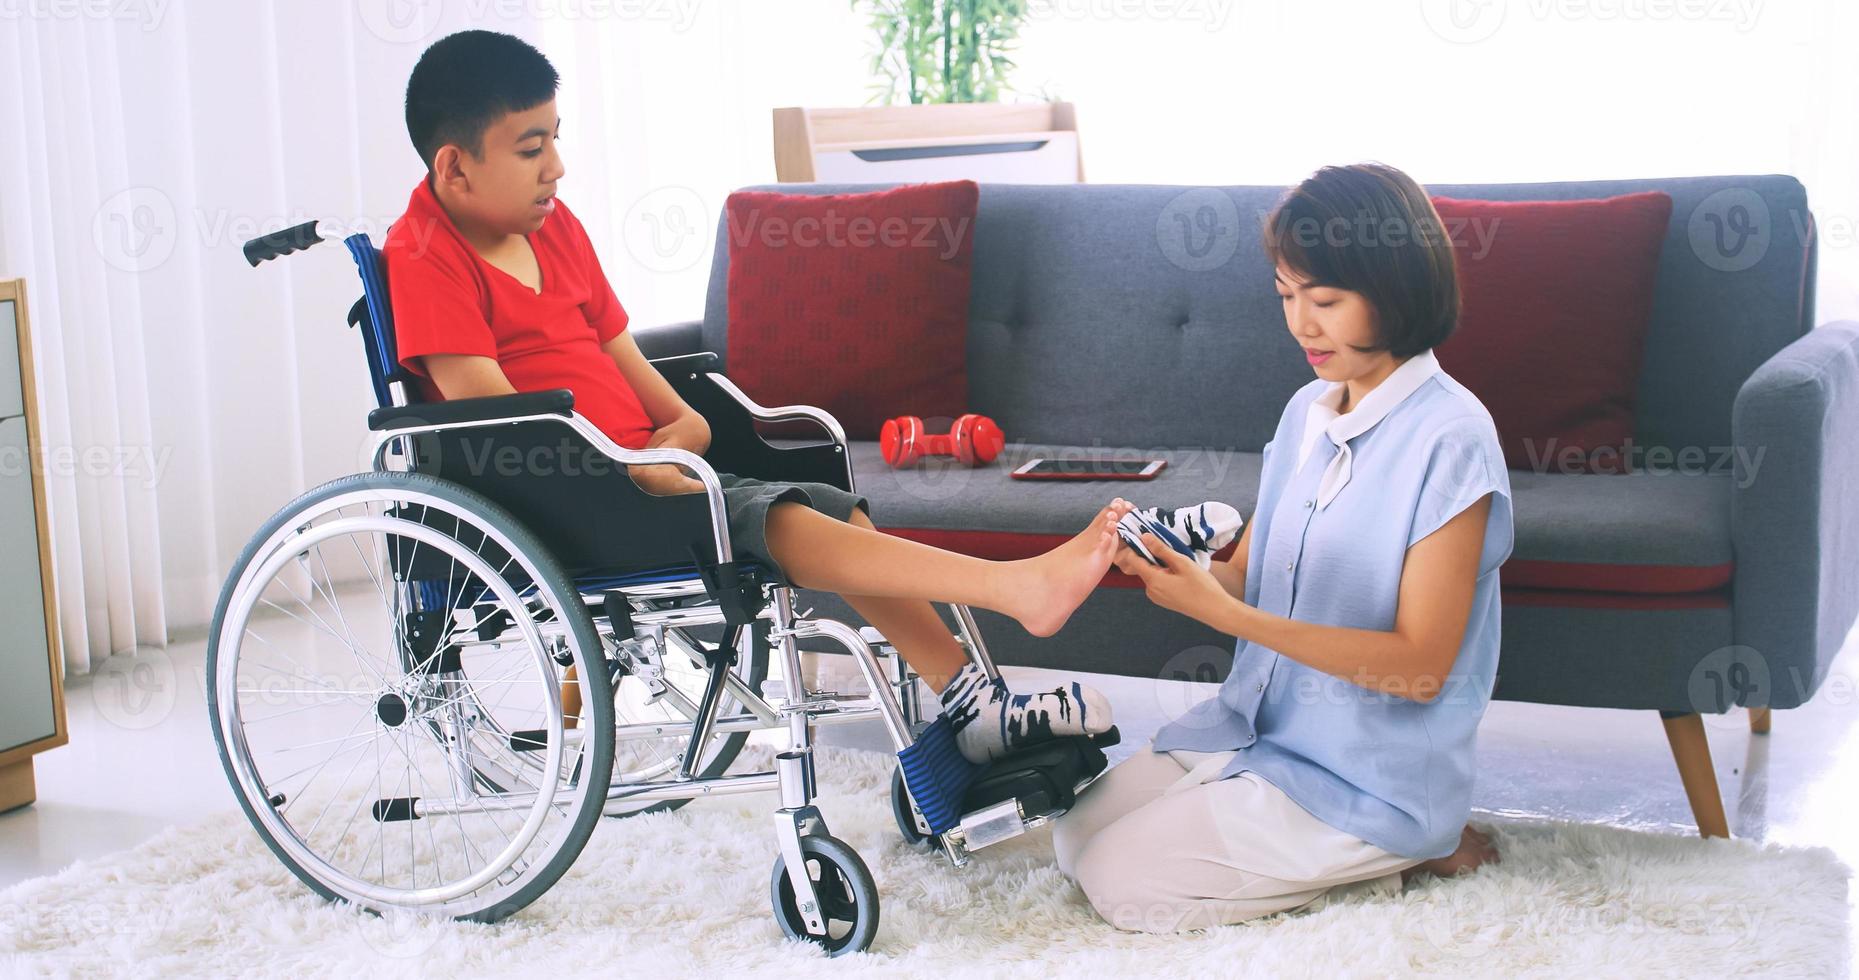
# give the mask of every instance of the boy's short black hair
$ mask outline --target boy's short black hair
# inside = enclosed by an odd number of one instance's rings
[[[1345,289],[1363,294],[1377,312],[1378,338],[1371,350],[1386,350],[1402,360],[1443,343],[1457,327],[1461,303],[1451,241],[1427,193],[1401,170],[1377,162],[1321,168],[1285,194],[1264,222],[1264,248],[1275,264],[1281,261],[1308,284]]]
[[[405,114],[409,135],[422,160],[431,168],[438,150],[448,144],[457,145],[481,160],[485,130],[506,114],[530,109],[553,98],[560,82],[558,73],[544,55],[523,40],[507,34],[481,30],[468,30],[444,37],[427,48],[412,71],[406,91]]]

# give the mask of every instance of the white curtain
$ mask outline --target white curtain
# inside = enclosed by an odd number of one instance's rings
[[[360,468],[369,396],[360,343],[342,319],[359,290],[352,265],[336,242],[252,270],[239,249],[247,238],[318,216],[380,236],[402,208],[421,168],[406,139],[400,108],[406,76],[423,46],[395,37],[393,22],[351,3],[152,2],[123,4],[13,4],[0,22],[0,270],[0,278],[24,277],[31,297],[60,621],[68,671],[83,672],[110,655],[165,644],[171,630],[195,632],[208,621],[225,571],[263,521],[306,487]]]
[[[205,625],[225,572],[258,525],[304,488],[359,468],[369,397],[358,340],[341,320],[358,291],[348,258],[333,244],[251,270],[238,252],[245,238],[318,216],[381,236],[422,172],[400,116],[405,79],[426,43],[468,25],[519,33],[543,49],[563,73],[565,197],[590,230],[610,278],[639,325],[700,317],[717,214],[730,189],[773,180],[771,108],[862,104],[871,93],[869,27],[845,0],[120,0],[105,5],[19,0],[0,6],[0,278],[25,277],[31,288],[61,622],[70,669]],[[1464,9],[1502,15],[1494,30],[1471,38],[1440,26],[1441,3],[1260,0],[1034,0],[1014,78],[1022,99],[1050,95],[1078,103],[1087,173],[1093,182],[1285,183],[1324,163],[1381,158],[1427,182],[1543,180],[1752,172],[1792,173],[1805,182],[1822,227],[1820,319],[1859,315],[1859,66],[1841,46],[1859,34],[1859,12],[1841,0],[1753,0],[1701,5],[1498,0]]]
[[[19,80],[0,91],[0,132],[8,133],[0,163],[0,205],[4,205],[5,257],[0,276],[26,278],[33,323],[34,375],[41,400],[42,457],[64,652],[69,667],[82,670],[115,652],[166,642],[166,626],[156,485],[167,461],[152,433],[150,339],[142,328],[159,297],[144,289],[134,271],[159,265],[161,222],[173,229],[160,193],[133,189],[124,132],[135,123],[116,96],[123,83],[116,25],[74,17],[11,25],[0,37],[0,62],[17,65]]]

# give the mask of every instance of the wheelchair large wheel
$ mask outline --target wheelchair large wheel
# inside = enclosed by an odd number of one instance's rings
[[[223,765],[247,817],[278,858],[316,893],[378,911],[396,909],[482,921],[502,919],[543,894],[573,863],[599,819],[613,769],[613,704],[607,678],[602,642],[570,580],[534,536],[495,504],[455,484],[418,474],[381,472],[345,477],[311,490],[268,521],[241,554],[219,598],[208,648],[208,712]],[[570,725],[562,709],[564,682],[577,688],[581,706]]]

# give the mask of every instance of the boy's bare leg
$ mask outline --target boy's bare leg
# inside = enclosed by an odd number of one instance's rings
[[[921,599],[906,599],[841,593],[841,597],[870,624],[879,630],[934,692],[940,693],[954,676],[968,661],[966,654],[929,601]],[[855,508],[850,519],[851,523],[872,531],[877,530],[864,511]]]
[[[1118,543],[1114,527],[1121,514],[1117,505],[1104,508],[1082,532],[1064,544],[1038,557],[1014,561],[992,561],[950,552],[829,517],[799,503],[783,502],[771,507],[765,528],[770,554],[796,586],[854,596],[958,603],[985,608],[1013,617],[1034,636],[1050,636],[1060,629],[1108,571]]]
[[[1101,693],[1075,681],[1048,692],[1016,693],[970,661],[932,605],[931,600],[975,605],[1012,615],[1037,636],[1055,633],[1102,578],[1116,546],[1115,523],[1131,505],[1119,500],[1104,509],[1082,533],[1047,554],[1021,561],[993,562],[947,552],[879,532],[862,511],[856,511],[843,523],[798,504],[778,504],[770,510],[767,534],[770,553],[794,585],[837,592],[888,639],[937,694],[942,714],[951,723],[958,751],[972,763],[983,764],[1050,738],[1098,733],[1111,727],[1111,707]]]
[[[940,695],[969,659],[931,604],[931,600],[975,605],[1016,617],[1036,636],[1056,632],[1105,574],[1116,546],[1115,523],[1132,506],[1119,499],[1100,513],[1092,525],[1064,545],[1036,558],[1012,562],[995,562],[952,553],[879,532],[864,511],[855,508],[848,525],[792,501],[772,506],[766,531],[772,555],[796,586],[838,592],[864,619],[879,630],[934,692]],[[573,728],[580,704],[572,666],[563,679],[565,726]],[[919,565],[931,566],[928,574],[919,574]]]

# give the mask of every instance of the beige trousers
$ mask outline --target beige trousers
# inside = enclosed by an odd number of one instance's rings
[[[1172,932],[1239,922],[1272,913],[1320,907],[1340,885],[1397,894],[1401,885],[1400,871],[1421,862],[1395,855],[1325,824],[1255,773],[1217,778],[1234,753],[1154,752],[1145,747],[1097,780],[1054,825],[1053,838],[1059,869],[1078,883],[1097,912],[1113,926],[1127,931]]]

